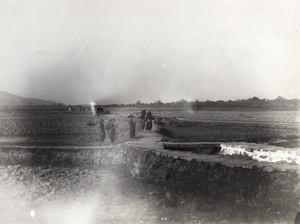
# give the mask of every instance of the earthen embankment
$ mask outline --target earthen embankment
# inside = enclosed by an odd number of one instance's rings
[[[2,147],[0,151],[1,165],[48,165],[57,166],[61,165],[82,166],[122,166],[128,170],[132,176],[143,181],[149,181],[164,185],[175,192],[179,190],[188,192],[197,195],[204,195],[219,198],[225,198],[268,206],[279,206],[283,208],[289,208],[296,211],[299,206],[300,196],[300,190],[299,165],[285,162],[276,163],[255,161],[245,157],[224,155],[202,154],[186,151],[172,150],[166,149],[165,145],[170,143],[161,142],[161,136],[156,133],[140,133],[139,139],[113,146],[77,147],[66,146],[62,147],[41,146],[33,147],[24,146],[16,147],[11,146]]]

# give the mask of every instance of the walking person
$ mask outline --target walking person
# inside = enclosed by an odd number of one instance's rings
[[[146,110],[142,110],[141,113],[140,118],[139,116],[140,120],[140,124],[141,130],[144,130],[145,128],[145,122],[146,114]]]
[[[129,127],[130,125],[129,129],[130,139],[134,138],[135,136],[135,126],[136,124],[133,119],[134,117],[134,115],[130,115],[127,117],[131,118],[129,120]]]
[[[150,133],[152,129],[152,123],[153,117],[150,110],[149,112],[148,110],[148,112],[145,118],[146,122],[146,131],[150,131],[148,132]]]
[[[105,137],[106,139],[104,124],[104,120],[102,119],[100,119],[100,145],[102,146],[104,143]]]
[[[115,125],[114,126],[115,119],[110,119],[106,127],[107,128],[109,137],[111,144],[112,146],[114,143],[116,138],[116,134]]]

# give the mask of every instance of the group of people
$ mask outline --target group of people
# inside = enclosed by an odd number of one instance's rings
[[[105,130],[107,130],[111,144],[113,145],[116,139],[116,130],[114,122],[115,122],[115,119],[110,119],[108,123],[104,126],[104,120],[100,118],[100,145],[103,145],[106,138],[106,134]],[[142,110],[140,115],[139,117],[141,130],[145,130],[151,132],[152,128],[152,120],[154,120],[154,115],[153,117],[151,111],[146,112],[146,110]],[[134,138],[136,133],[136,121],[134,120],[135,116],[131,114],[131,115],[128,116],[129,120],[129,133],[130,139]]]
[[[145,130],[151,132],[152,128],[152,120],[155,118],[152,115],[151,111],[146,112],[146,110],[142,110],[141,113],[141,115],[139,117],[140,123],[140,127],[142,131]],[[136,127],[136,122],[134,120],[135,115],[128,115],[129,121],[130,130],[129,128],[130,137],[131,139],[135,137]]]
[[[146,129],[144,130],[151,132],[152,128],[152,121],[154,118],[152,115],[151,111],[148,111],[148,113],[146,113],[146,110],[142,110],[141,112],[141,116],[139,117],[140,119],[141,130],[142,130]]]

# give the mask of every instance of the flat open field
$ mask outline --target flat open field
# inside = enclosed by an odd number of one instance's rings
[[[28,111],[8,111],[0,113],[0,144],[3,145],[55,145],[53,146],[62,145],[99,145],[100,134],[99,120],[103,119],[106,125],[110,119],[116,119],[115,123],[116,133],[116,139],[115,144],[129,140],[129,135],[128,114],[118,115],[109,115],[93,116],[91,112],[50,111],[42,111],[38,114],[36,110]],[[107,132],[104,145],[108,145],[111,144]]]
[[[105,124],[112,118],[116,118],[116,143],[124,142],[129,139],[129,128],[127,115],[132,114],[138,116],[141,109],[151,110],[154,116],[163,118],[160,133],[164,135],[164,141],[189,142],[233,142],[231,141],[262,143],[286,147],[296,148],[300,147],[300,111],[265,111],[225,110],[213,111],[211,110],[195,111],[184,109],[160,108],[138,108],[132,107],[128,108],[118,107],[106,108],[110,111],[110,115],[93,116],[91,112],[85,111],[70,111],[60,108],[28,108],[16,110],[0,110],[0,145],[9,145],[13,144],[26,145],[99,145],[99,120],[103,118]],[[104,144],[109,146],[110,142],[107,135]]]
[[[155,116],[166,117],[167,119],[161,121],[166,124],[162,126],[161,132],[164,136],[164,141],[187,142],[231,142],[235,141],[240,142],[246,142],[263,143],[280,146],[294,148],[300,147],[300,111],[260,111],[252,110],[248,111],[242,110],[220,110],[216,111],[210,110],[193,111],[184,109],[172,109],[166,108],[162,109],[158,108],[150,108]],[[120,108],[116,108],[115,113],[121,113],[127,110]],[[133,113],[140,111],[135,108],[130,108],[126,111],[130,111]]]
[[[205,110],[195,111],[187,109],[169,108],[134,108],[136,107],[128,108],[123,108],[109,108],[114,113],[119,114],[126,113],[130,112],[135,114],[139,112],[143,109],[147,110],[151,110],[154,115],[162,116],[167,117],[175,117],[186,120],[191,121],[207,121],[240,122],[245,122],[282,123],[300,123],[300,111],[274,111],[248,110]]]
[[[170,189],[165,186],[133,180],[121,167],[95,169],[87,167],[30,167],[14,165],[15,166],[0,166],[0,200],[6,203],[1,203],[0,216],[2,223],[118,223],[293,223],[296,211],[291,211],[287,208],[263,207],[256,203],[248,204],[242,201],[226,201],[205,195],[192,195],[180,189]],[[151,110],[154,116],[163,118],[161,131],[166,141],[249,141],[276,144],[289,142],[288,147],[293,141],[294,147],[298,146],[299,130],[299,112],[289,111],[279,111],[275,112],[261,111],[206,111],[192,112],[188,110],[181,110],[156,108]],[[124,142],[129,140],[129,128],[127,115],[136,114],[145,108],[108,108],[112,114],[106,115],[94,116],[89,112],[58,110],[20,110],[0,111],[0,145],[99,145],[99,121],[102,117],[106,123],[112,118],[116,119],[117,138],[116,143]],[[110,145],[110,141],[106,138],[104,145]]]

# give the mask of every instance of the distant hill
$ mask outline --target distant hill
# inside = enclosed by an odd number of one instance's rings
[[[0,106],[31,106],[44,105],[48,105],[48,106],[52,105],[56,105],[57,103],[53,101],[48,100],[44,100],[35,98],[26,98],[16,95],[4,91],[0,91]]]

